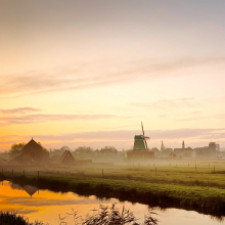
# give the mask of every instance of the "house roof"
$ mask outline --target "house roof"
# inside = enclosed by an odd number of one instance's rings
[[[38,149],[43,149],[41,145],[39,144],[32,138],[23,148],[23,151],[25,151],[29,149],[35,149],[33,150]]]
[[[75,158],[73,156],[70,151],[66,150],[62,155],[61,158],[61,162],[66,163],[74,163],[75,162]]]
[[[24,190],[32,197],[33,194],[37,192],[35,191],[38,191],[38,188],[30,185],[26,185],[23,187],[23,191]]]

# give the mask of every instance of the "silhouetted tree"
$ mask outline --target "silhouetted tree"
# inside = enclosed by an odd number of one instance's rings
[[[13,158],[17,156],[21,153],[22,150],[25,145],[25,143],[18,143],[20,144],[16,144],[12,145],[10,150],[9,153],[10,158]]]
[[[118,153],[118,151],[115,147],[111,146],[106,146],[103,148],[101,148],[100,153]]]
[[[81,146],[77,148],[76,147],[75,152],[78,154],[85,154],[83,153],[88,154],[92,154],[93,153],[93,149],[90,147]]]

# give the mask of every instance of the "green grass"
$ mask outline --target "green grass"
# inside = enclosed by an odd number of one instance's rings
[[[85,195],[94,194],[100,197],[116,197],[122,200],[129,200],[135,202],[140,202],[150,204],[153,206],[170,207],[176,207],[188,209],[193,209],[202,212],[220,216],[225,214],[225,161],[205,162],[207,161],[197,162],[193,162],[173,161],[169,162],[157,161],[152,161],[150,165],[144,166],[134,165],[114,167],[110,166],[101,167],[91,165],[88,167],[76,167],[46,168],[41,171],[37,182],[37,172],[38,168],[32,168],[23,175],[22,170],[18,172],[18,168],[13,168],[17,173],[11,171],[11,168],[3,172],[2,179],[14,180],[16,182],[22,182],[37,185],[41,188],[46,188],[57,191],[73,191]]]

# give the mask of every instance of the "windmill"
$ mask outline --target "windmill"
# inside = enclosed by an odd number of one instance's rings
[[[147,140],[150,139],[149,137],[145,136],[144,127],[143,128],[143,124],[141,121],[142,135],[135,135],[134,140],[134,146],[133,150],[136,151],[148,151]]]

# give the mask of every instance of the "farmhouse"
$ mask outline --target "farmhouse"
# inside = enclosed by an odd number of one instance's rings
[[[49,162],[49,154],[47,150],[46,150],[38,143],[32,138],[23,148],[20,155],[12,161],[19,163],[26,163],[26,165],[33,165],[40,164],[44,164]]]

